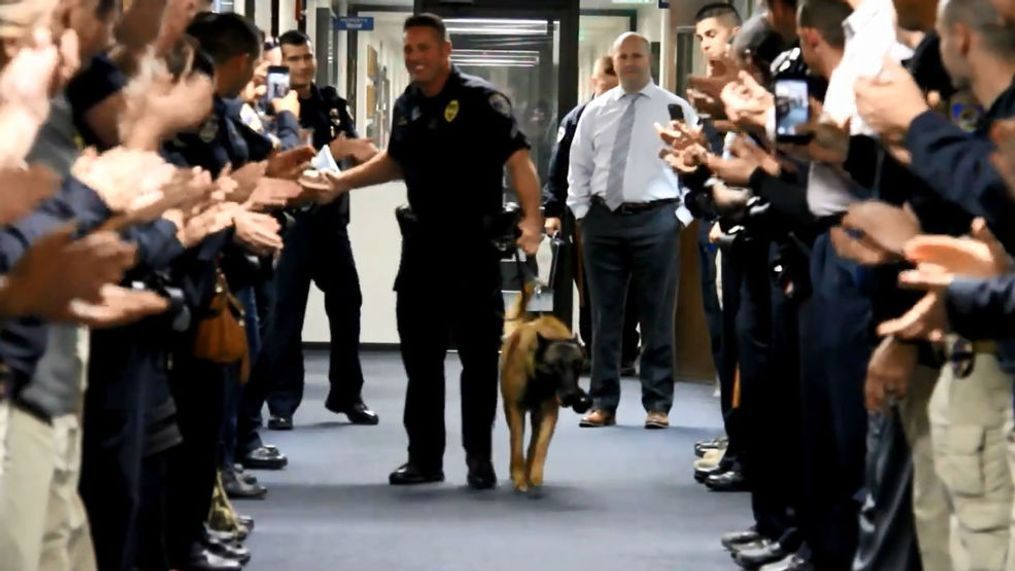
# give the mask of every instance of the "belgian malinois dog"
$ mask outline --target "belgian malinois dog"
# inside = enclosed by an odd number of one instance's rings
[[[501,357],[501,390],[506,418],[510,433],[511,456],[510,467],[511,477],[515,490],[522,492],[539,488],[543,482],[544,466],[550,441],[554,432],[560,407],[570,407],[580,414],[590,409],[591,400],[578,384],[584,358],[582,349],[568,328],[559,320],[550,316],[532,318],[525,309],[534,289],[527,284],[520,296],[514,315],[506,322],[511,330],[504,341]],[[533,429],[527,455],[522,455],[526,413],[530,414]]]

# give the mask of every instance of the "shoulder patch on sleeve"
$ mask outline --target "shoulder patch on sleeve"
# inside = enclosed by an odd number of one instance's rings
[[[498,113],[507,117],[513,117],[511,104],[505,95],[494,92],[489,98],[489,104]]]

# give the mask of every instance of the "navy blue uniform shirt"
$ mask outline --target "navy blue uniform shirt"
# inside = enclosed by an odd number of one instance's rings
[[[94,57],[89,65],[72,79],[66,89],[66,94],[71,103],[75,127],[86,145],[103,149],[107,148],[94,133],[84,119],[86,113],[100,103],[119,92],[125,87],[127,80],[124,74],[112,61],[106,53]]]
[[[558,131],[558,138],[550,157],[548,176],[543,189],[543,203],[545,217],[562,217],[565,211],[566,201],[569,185],[567,180],[570,166],[570,152],[577,129],[578,123],[588,104],[587,102],[580,105],[568,113],[562,121]]]
[[[989,137],[989,128],[995,121],[1015,116],[1015,82],[990,105],[973,133],[967,133],[948,119],[932,111],[924,112],[912,122],[905,138],[905,145],[912,155],[911,169],[941,197],[960,206],[971,215],[984,217],[990,228],[1010,253],[1015,251],[1015,202],[1006,185],[990,162],[990,157],[995,148]]]
[[[503,202],[504,165],[513,154],[529,147],[526,137],[519,129],[509,100],[491,84],[482,79],[461,73],[454,67],[442,91],[434,97],[426,97],[416,85],[410,85],[395,103],[392,132],[387,152],[401,167],[408,190],[409,204],[421,224],[436,230],[445,229],[449,232],[482,232],[483,218],[501,213]]]
[[[302,127],[313,131],[313,147],[318,150],[328,145],[340,135],[353,140],[359,137],[353,119],[349,113],[347,101],[339,96],[336,89],[330,86],[320,87],[311,83],[309,98],[300,98],[300,123]],[[350,199],[348,194],[344,194],[328,205],[311,209],[316,215],[327,217],[327,221],[336,221],[342,224],[348,224],[350,216]],[[353,166],[351,162],[343,161],[339,164],[344,170]]]

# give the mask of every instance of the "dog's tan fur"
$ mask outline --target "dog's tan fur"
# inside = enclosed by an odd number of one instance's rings
[[[534,359],[540,336],[549,340],[568,340],[572,338],[570,330],[557,318],[546,316],[529,320],[526,307],[532,293],[531,287],[527,285],[515,308],[514,314],[506,322],[506,329],[510,331],[504,342],[501,355],[501,390],[506,418],[510,433],[511,457],[510,465],[511,479],[516,490],[523,491],[542,485],[547,451],[557,422],[560,403],[556,397],[544,400],[535,412],[527,410],[522,402],[529,382],[534,373]],[[530,411],[533,430],[527,454],[523,456],[523,444],[525,429],[525,415]]]

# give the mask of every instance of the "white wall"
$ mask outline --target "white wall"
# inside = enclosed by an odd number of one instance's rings
[[[270,33],[271,27],[271,2],[257,1],[255,5],[254,22],[259,28]]]

